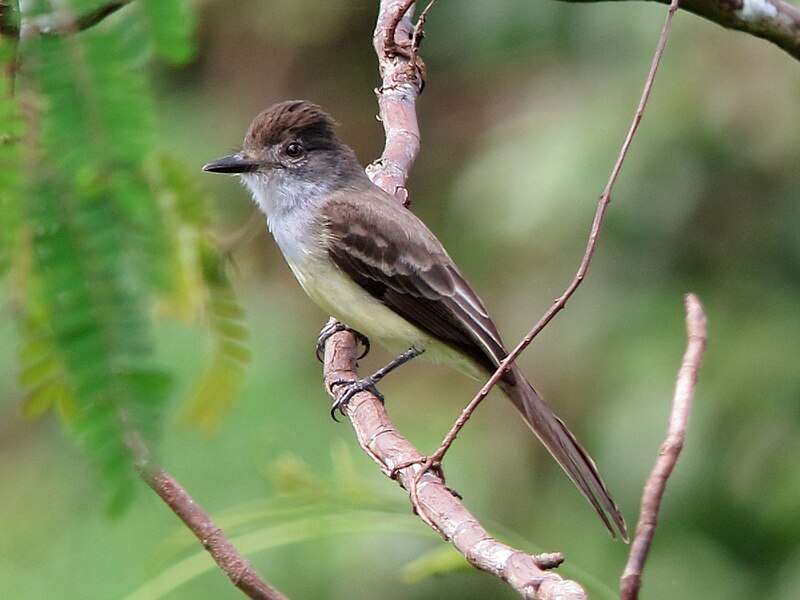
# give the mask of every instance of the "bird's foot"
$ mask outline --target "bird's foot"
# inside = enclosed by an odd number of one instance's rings
[[[319,361],[323,362],[325,346],[328,339],[333,335],[341,331],[350,331],[355,337],[358,342],[365,348],[358,357],[359,360],[365,357],[370,352],[370,341],[366,336],[336,320],[329,320],[322,329],[319,334],[316,346],[316,356]]]
[[[342,386],[346,389],[336,398],[332,405],[330,413],[333,420],[337,421],[336,412],[338,410],[340,414],[344,414],[344,407],[352,398],[356,394],[363,391],[369,391],[379,399],[382,404],[384,401],[384,395],[377,389],[376,385],[380,378],[375,379],[375,375],[357,380],[337,380],[331,383],[331,388]]]
[[[337,397],[332,406],[331,411],[331,417],[336,420],[335,412],[338,410],[341,414],[344,414],[344,407],[354,395],[362,391],[370,391],[383,403],[385,398],[376,388],[377,383],[392,371],[401,365],[418,356],[425,351],[412,347],[370,376],[359,380],[336,380],[330,384],[331,389],[340,386],[346,386],[346,389]]]

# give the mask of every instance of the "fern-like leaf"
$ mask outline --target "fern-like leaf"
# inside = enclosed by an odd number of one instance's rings
[[[152,441],[157,430],[158,409],[165,397],[165,376],[152,369],[149,364],[152,341],[141,294],[126,278],[124,233],[115,226],[114,204],[107,201],[107,194],[70,192],[66,186],[42,179],[29,206],[31,220],[36,223],[33,243],[36,271],[41,281],[39,298],[46,320],[38,326],[44,334],[38,354],[32,351],[29,369],[38,362],[45,370],[39,373],[39,380],[47,382],[48,365],[54,375],[63,363],[69,378],[50,378],[56,388],[74,390],[75,417],[69,424],[99,467],[102,478],[112,484],[109,507],[116,512],[131,498],[133,476],[126,442],[131,428]],[[51,342],[56,351],[49,351]]]
[[[49,409],[54,408],[65,423],[72,424],[77,417],[77,406],[68,371],[62,355],[55,342],[52,331],[47,326],[48,321],[34,303],[29,302],[26,316],[18,320],[18,331],[20,339],[18,354],[18,361],[20,365],[19,384],[27,391],[22,413],[29,418],[37,418]]]
[[[158,410],[165,398],[168,377],[152,367],[152,324],[148,309],[156,281],[145,249],[156,247],[149,225],[157,220],[158,206],[149,193],[140,168],[151,142],[152,113],[142,72],[136,66],[142,55],[128,30],[101,28],[77,35],[32,40],[27,48],[37,88],[48,103],[41,119],[41,146],[43,154],[24,214],[32,229],[33,269],[36,292],[29,301],[41,306],[31,337],[23,338],[23,373],[31,386],[28,407],[35,413],[65,390],[72,391],[75,410],[69,425],[96,464],[111,493],[108,507],[116,512],[131,498],[133,475],[127,441],[132,430],[151,442],[158,436]]]
[[[246,330],[242,323],[244,314],[234,294],[221,262],[215,260],[218,255],[215,249],[211,254],[214,259],[205,258],[206,267],[214,271],[205,273],[209,287],[209,295],[207,308],[212,330],[214,346],[212,357],[191,395],[183,416],[184,420],[208,432],[213,432],[219,425],[223,417],[237,396],[244,377],[244,365],[251,359],[246,344]]]
[[[134,483],[128,441],[141,438],[149,445],[158,435],[160,412],[172,378],[154,366],[153,306],[165,296],[171,304],[185,304],[187,316],[208,316],[213,343],[213,358],[203,379],[197,405],[218,412],[228,405],[238,389],[247,357],[240,309],[224,271],[224,261],[208,234],[207,201],[183,166],[166,158],[149,163],[155,121],[144,67],[152,49],[171,62],[186,60],[192,53],[193,16],[184,0],[144,0],[86,31],[26,39],[20,47],[26,87],[38,94],[35,139],[26,140],[26,157],[36,151],[35,166],[26,176],[18,141],[23,134],[21,115],[4,79],[0,88],[0,268],[13,264],[18,282],[21,382],[27,392],[24,412],[33,417],[54,406],[68,429],[79,438],[110,490],[109,508],[117,511],[129,501]],[[22,25],[33,16],[59,23],[97,8],[98,0],[32,0],[24,5]],[[6,58],[0,43],[0,59]]]
[[[208,225],[208,197],[184,166],[168,156],[160,154],[149,161],[148,171],[153,192],[160,200],[164,221],[173,234],[170,255],[173,287],[161,307],[165,310],[189,318],[205,318],[210,324],[212,349],[210,358],[191,395],[183,415],[183,420],[208,432],[215,430],[238,394],[244,375],[244,366],[250,357],[246,344],[246,331],[243,324],[244,313],[237,300],[225,270],[225,258],[206,230]]]

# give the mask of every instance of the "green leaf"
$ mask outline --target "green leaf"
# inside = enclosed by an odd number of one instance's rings
[[[158,433],[158,408],[164,401],[164,386],[152,384],[152,325],[147,305],[157,278],[152,271],[152,258],[158,254],[158,234],[150,225],[157,220],[158,206],[148,193],[140,166],[151,144],[153,118],[143,72],[136,66],[142,55],[134,36],[122,29],[102,27],[76,35],[33,39],[28,47],[32,75],[46,106],[41,117],[41,158],[29,201],[25,203],[25,217],[33,232],[32,249],[36,293],[28,300],[41,306],[41,330],[50,334],[48,353],[39,365],[63,365],[64,377],[35,379],[37,363],[27,364],[31,381],[29,411],[36,414],[68,388],[74,395],[74,418],[67,424],[97,466],[101,477],[107,484],[109,510],[116,513],[130,500],[135,478],[125,440],[131,427],[152,444]]]
[[[24,319],[19,319],[18,331],[20,339],[18,354],[20,370],[18,379],[21,386],[26,392],[22,413],[29,418],[37,418],[50,408],[56,408],[58,413],[65,422],[72,423],[76,416],[76,404],[66,368],[61,355],[54,343],[52,332],[47,329],[43,315],[30,310]]]
[[[0,275],[7,271],[12,261],[22,227],[20,208],[22,197],[22,141],[24,133],[24,123],[18,102],[11,94],[14,84],[5,68],[0,73]],[[6,61],[13,60],[13,46],[5,39],[0,39],[0,65],[6,64]]]
[[[195,49],[194,39],[195,21],[194,13],[184,0],[142,0],[141,4],[155,44],[156,53],[168,62],[175,64],[185,63],[194,55]]]
[[[0,84],[0,270],[13,266],[20,308],[18,314],[20,381],[27,393],[23,412],[32,418],[55,406],[67,430],[84,447],[106,485],[109,511],[118,512],[131,500],[135,478],[127,442],[134,431],[149,447],[157,440],[162,407],[173,378],[154,363],[154,307],[166,296],[190,318],[208,315],[213,357],[201,381],[198,407],[211,408],[203,418],[215,424],[236,395],[248,358],[242,314],[224,270],[224,260],[208,234],[207,198],[183,165],[163,156],[151,160],[155,122],[145,63],[152,46],[169,61],[186,61],[193,52],[194,15],[184,0],[144,0],[87,30],[64,35],[31,37],[19,48],[26,88],[39,96],[29,109],[38,127],[28,134],[6,78]],[[98,7],[98,0],[73,0],[69,3],[35,0],[25,5],[26,17],[63,20]],[[37,136],[24,140],[25,155],[36,157],[27,171],[21,153],[22,135]],[[0,59],[9,60],[15,50],[0,40]]]
[[[210,359],[189,397],[182,418],[185,422],[199,427],[209,433],[215,430],[239,393],[244,375],[244,364],[250,360],[250,354],[245,344],[247,335],[244,323],[244,312],[238,302],[226,272],[224,256],[206,229],[208,225],[208,197],[185,167],[167,155],[154,155],[147,163],[146,171],[152,193],[159,198],[163,223],[171,235],[167,252],[171,266],[169,297],[162,305],[163,310],[190,318],[204,317],[210,328]]]
[[[31,329],[39,334],[29,337],[29,346],[20,353],[27,359],[27,381],[33,385],[33,412],[43,407],[45,399],[63,389],[74,389],[75,418],[68,424],[98,467],[102,478],[109,483],[109,509],[118,512],[131,497],[133,475],[126,443],[127,430],[134,428],[146,439],[153,441],[157,433],[158,410],[166,394],[166,376],[153,371],[148,365],[152,349],[151,334],[142,292],[133,285],[126,254],[125,231],[120,229],[113,202],[104,201],[106,197],[69,191],[69,181],[41,178],[28,207],[28,217],[34,225],[33,250],[37,293],[33,300],[41,306],[40,321]]]

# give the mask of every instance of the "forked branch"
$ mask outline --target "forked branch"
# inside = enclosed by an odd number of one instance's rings
[[[379,399],[369,392],[358,392],[344,407],[344,413],[352,423],[359,445],[387,476],[395,477],[399,484],[410,493],[415,490],[416,500],[415,509],[425,522],[452,544],[474,566],[504,580],[524,598],[542,600],[586,600],[586,595],[580,585],[545,569],[558,565],[562,559],[559,554],[542,557],[526,554],[494,539],[466,508],[458,497],[446,486],[440,473],[433,469],[422,472],[420,463],[423,457],[394,427]],[[331,386],[343,392],[342,387],[333,385],[337,382],[357,379],[355,355],[358,347],[350,331],[342,331],[331,336],[326,343],[324,365],[326,389],[336,398]]]
[[[422,520],[455,546],[473,566],[503,579],[524,598],[544,600],[583,600],[586,596],[580,585],[545,570],[560,563],[560,554],[554,562],[551,554],[546,560],[514,549],[492,538],[445,484],[440,471],[421,468],[422,455],[398,433],[390,421],[382,403],[374,394],[365,391],[357,394],[345,405],[345,413],[353,425],[359,444],[387,476],[392,476],[408,491],[415,509]],[[377,90],[381,119],[386,133],[386,144],[382,157],[367,169],[372,180],[402,203],[408,203],[405,181],[419,149],[420,139],[415,107],[423,83],[421,63],[415,52],[398,52],[397,48],[414,39],[421,39],[421,23],[416,31],[411,19],[414,3],[407,0],[382,0],[373,40],[384,84]],[[331,387],[332,382],[356,379],[356,341],[351,332],[343,331],[330,336],[325,346],[324,375],[327,389],[335,401],[336,393]]]

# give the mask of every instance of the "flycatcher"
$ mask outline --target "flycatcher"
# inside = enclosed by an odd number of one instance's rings
[[[254,119],[245,138],[242,151],[204,165],[204,171],[237,174],[251,192],[257,205],[266,215],[268,227],[294,275],[311,299],[329,314],[355,330],[374,339],[393,352],[409,351],[406,356],[420,354],[450,365],[475,379],[486,380],[508,353],[489,314],[434,234],[411,212],[370,181],[350,148],[336,137],[333,119],[319,107],[306,101],[286,101],[266,109]],[[618,533],[627,540],[625,522],[588,454],[530,384],[515,363],[498,383],[540,440],[595,509],[612,536]]]

